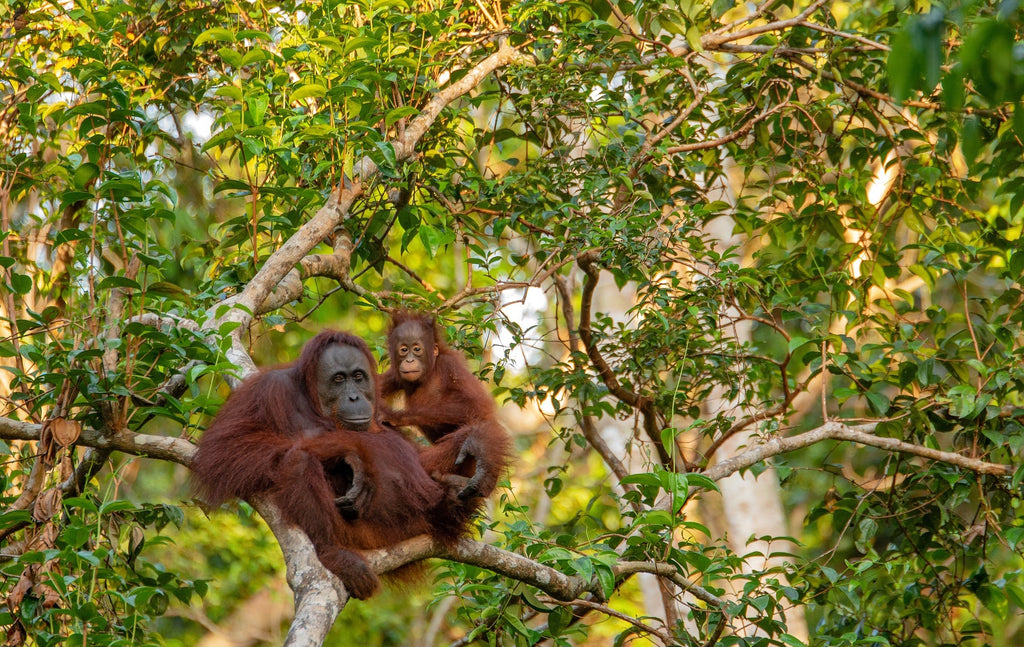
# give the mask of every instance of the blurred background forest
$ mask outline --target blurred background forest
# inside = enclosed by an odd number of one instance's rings
[[[449,339],[492,390],[517,449],[514,464],[477,525],[475,537],[586,584],[574,602],[480,565],[437,559],[424,583],[345,605],[325,645],[1024,645],[1021,481],[1024,444],[1024,249],[1024,45],[1017,1],[647,0],[327,0],[313,3],[222,0],[15,0],[0,6],[0,596],[6,645],[239,645],[300,643],[280,545],[259,515],[245,502],[213,512],[192,499],[187,468],[193,446],[239,376],[296,358],[303,343],[324,328],[349,330],[365,338],[385,367],[387,310],[403,305],[437,314]]]

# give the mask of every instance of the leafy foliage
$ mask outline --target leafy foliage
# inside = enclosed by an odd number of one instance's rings
[[[417,2],[413,0],[331,0],[327,2],[19,2],[0,8],[0,281],[4,462],[1,530],[8,644],[141,644],[180,639],[152,629],[170,605],[205,594],[209,578],[242,597],[250,593],[238,567],[271,572],[262,535],[249,565],[209,557],[207,578],[182,563],[165,537],[211,538],[179,531],[186,480],[148,467],[133,484],[111,443],[197,438],[240,371],[239,349],[262,365],[285,360],[320,326],[349,327],[381,347],[383,312],[400,304],[437,312],[499,398],[544,422],[515,429],[522,459],[480,532],[486,540],[590,584],[591,596],[573,606],[534,587],[476,566],[446,562],[437,589],[460,603],[447,618],[452,640],[513,644],[651,641],[691,645],[1020,644],[1021,582],[1024,300],[1021,13],[1015,2],[706,2]],[[779,479],[796,546],[776,536],[745,551],[725,542],[716,490],[721,479],[740,468]],[[634,565],[656,563],[679,622],[646,618]],[[362,644],[401,644],[397,633],[350,630],[345,639]],[[730,468],[726,446],[740,436],[750,462]],[[233,600],[211,593],[209,618],[224,619]],[[245,517],[222,531],[225,538],[252,531]],[[187,464],[189,456],[173,448],[156,457]],[[53,420],[74,431],[74,438],[56,438]],[[590,624],[594,613],[617,619],[610,626]],[[138,453],[158,452],[152,445],[117,446]],[[264,286],[273,296],[244,301]]]

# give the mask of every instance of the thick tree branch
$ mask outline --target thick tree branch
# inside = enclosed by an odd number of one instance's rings
[[[260,313],[264,303],[278,284],[297,266],[313,247],[330,235],[348,216],[355,201],[362,196],[364,189],[379,173],[379,168],[369,157],[365,157],[354,165],[355,178],[344,183],[339,192],[333,192],[325,205],[275,252],[264,264],[240,294],[230,300],[231,304],[242,308],[233,308],[230,314],[213,322],[214,327],[225,321],[236,321],[247,327],[254,313]],[[446,106],[475,88],[490,74],[498,69],[524,57],[514,48],[502,40],[497,50],[475,66],[459,79],[437,93],[411,121],[400,137],[391,142],[397,162],[403,162],[413,155],[416,146]]]
[[[557,600],[572,601],[584,595],[601,593],[598,583],[567,575],[523,556],[469,539],[463,539],[452,546],[444,546],[423,535],[384,550],[367,552],[367,557],[376,572],[384,573],[409,563],[428,558],[442,558],[478,566],[535,587]],[[296,617],[285,645],[309,647],[320,644],[348,599],[342,585],[320,565],[309,541],[300,531],[284,523],[276,509],[257,499],[253,504],[269,524],[282,547],[288,569],[288,580],[296,596]],[[788,438],[773,438],[738,455],[722,461],[706,471],[705,475],[716,481],[742,469],[782,453],[796,450],[824,440],[844,440],[915,455],[951,464],[980,473],[1007,476],[1013,473],[1011,466],[990,463],[951,452],[940,451],[872,434],[875,423],[852,427],[833,421],[813,430]],[[195,446],[182,439],[128,433],[106,436],[91,429],[83,429],[79,444],[162,459],[189,466]],[[621,578],[639,572],[649,572],[668,579],[697,598],[718,609],[724,609],[724,602],[718,597],[684,577],[672,565],[644,562],[621,562],[612,569],[616,577]],[[0,418],[0,438],[38,441],[41,425]]]
[[[1013,466],[985,461],[953,452],[938,450],[892,438],[872,434],[878,423],[870,423],[852,427],[837,421],[831,421],[815,429],[790,437],[772,438],[735,456],[723,460],[704,471],[704,475],[715,481],[777,455],[797,450],[825,440],[841,440],[875,447],[889,451],[905,453],[956,466],[976,473],[1010,477],[1014,470]],[[196,446],[184,439],[135,433],[124,433],[111,437],[106,437],[95,429],[84,428],[77,444],[169,461],[189,466]],[[0,418],[0,439],[38,441],[42,425]]]
[[[76,444],[93,448],[117,451],[129,454],[170,461],[187,466],[191,464],[196,447],[188,441],[180,438],[125,432],[109,436],[95,429],[84,427]],[[0,439],[38,441],[42,427],[41,424],[23,422],[0,417]]]

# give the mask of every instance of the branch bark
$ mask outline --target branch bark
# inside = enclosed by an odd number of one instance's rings
[[[365,157],[354,165],[355,178],[344,183],[339,191],[333,192],[323,207],[278,249],[264,264],[239,295],[229,300],[232,310],[219,318],[211,318],[211,324],[205,327],[216,327],[226,321],[237,321],[246,329],[255,313],[259,313],[272,292],[307,255],[311,249],[333,232],[348,216],[354,203],[364,193],[364,187],[379,175],[379,168],[369,157]],[[437,93],[411,121],[401,136],[391,142],[397,162],[403,162],[412,156],[417,145],[445,107],[478,86],[485,78],[496,70],[518,60],[526,59],[517,49],[502,40],[497,50],[473,67],[462,77]],[[347,267],[343,273],[347,276]]]
[[[594,340],[591,325],[591,308],[600,270],[596,264],[598,253],[593,251],[578,257],[578,264],[585,274],[580,307],[579,336],[593,365],[611,394],[620,400],[640,411],[645,431],[656,450],[662,465],[671,469],[674,463],[672,455],[661,440],[661,426],[658,418],[659,414],[653,399],[649,396],[638,394],[622,386],[617,379],[614,372],[600,352]]]
[[[872,423],[851,427],[838,421],[830,421],[815,429],[790,437],[771,438],[756,446],[735,456],[722,460],[704,472],[705,476],[715,481],[777,455],[797,450],[825,440],[844,440],[895,452],[906,453],[957,466],[977,473],[1001,476],[1011,476],[1014,470],[1013,466],[988,462],[951,452],[943,451],[909,443],[893,438],[876,436],[872,433],[878,424]]]
[[[186,466],[190,466],[196,447],[187,440],[180,438],[125,432],[108,436],[93,428],[83,428],[77,444],[83,446],[120,452],[174,462]],[[0,439],[38,441],[42,428],[41,424],[23,422],[0,417]]]

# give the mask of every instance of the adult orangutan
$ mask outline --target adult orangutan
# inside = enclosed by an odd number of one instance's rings
[[[423,450],[424,462],[431,473],[454,474],[471,478],[458,494],[460,499],[470,500],[488,496],[495,488],[501,472],[508,465],[510,445],[507,433],[498,421],[495,403],[483,384],[468,368],[461,354],[448,348],[434,319],[428,315],[401,310],[393,315],[388,340],[390,367],[381,377],[381,392],[385,400],[404,392],[405,404],[402,410],[392,409],[386,404],[381,407],[383,419],[397,426],[416,426],[433,446]]]
[[[343,332],[324,331],[307,343],[296,363],[264,371],[246,380],[227,400],[203,436],[192,465],[198,492],[214,506],[231,497],[247,498],[264,493],[282,512],[285,519],[307,533],[322,564],[339,578],[352,596],[364,600],[376,591],[380,582],[358,550],[381,548],[426,532],[441,541],[453,541],[464,531],[473,511],[429,476],[416,446],[395,430],[378,424],[375,414],[378,392],[375,362],[363,340]],[[431,472],[439,466],[428,463]]]

